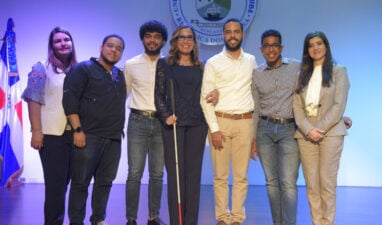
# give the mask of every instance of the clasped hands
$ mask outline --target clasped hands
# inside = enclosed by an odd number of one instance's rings
[[[325,135],[325,131],[318,128],[313,128],[310,132],[309,130],[307,137],[314,142],[318,142],[322,140],[323,139]]]

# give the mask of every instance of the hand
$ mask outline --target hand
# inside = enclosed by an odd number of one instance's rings
[[[216,150],[221,150],[223,147],[223,142],[225,142],[225,138],[223,134],[221,133],[223,132],[218,131],[216,132],[211,133],[211,137],[213,146]]]
[[[177,118],[175,115],[170,115],[172,116],[167,117],[165,123],[166,121],[166,124],[170,126],[171,125],[172,125],[176,124]]]
[[[73,135],[73,142],[76,147],[81,148],[85,147],[86,145],[86,136],[84,132],[82,131],[80,132],[74,132]]]
[[[347,129],[351,128],[352,124],[352,119],[349,117],[343,117],[343,119]]]
[[[41,130],[37,130],[39,131],[32,131],[31,146],[32,147],[37,150],[40,150],[43,146],[43,142],[44,136]]]
[[[325,132],[322,130],[317,128],[313,128],[308,134],[308,138],[313,141],[315,142],[319,142],[322,138],[323,139]]]
[[[220,94],[218,90],[216,89],[213,90],[208,94],[207,95],[205,98],[205,100],[208,102],[206,103],[211,103],[214,107],[218,102],[219,98],[219,94]]]
[[[253,160],[257,161],[258,156],[257,149],[257,143],[255,137],[252,142],[251,154],[250,156]]]

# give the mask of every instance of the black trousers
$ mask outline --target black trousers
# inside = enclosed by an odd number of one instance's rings
[[[70,180],[70,156],[72,149],[72,132],[66,130],[62,136],[48,135],[44,135],[44,146],[39,152],[40,158],[42,165],[44,177],[45,189],[44,214],[44,225],[62,225],[63,223],[65,212],[65,203],[67,187]]]
[[[201,125],[199,126],[177,126],[177,143],[179,178],[180,202],[183,225],[193,225],[198,224],[199,201],[200,197],[200,187],[202,164],[203,157],[207,134],[207,125]],[[167,173],[167,180],[168,208],[171,225],[179,225],[178,200],[176,166],[174,140],[174,134],[173,127],[163,127],[162,132],[164,147],[165,165]]]

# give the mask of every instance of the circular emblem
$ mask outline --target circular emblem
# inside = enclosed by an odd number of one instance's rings
[[[228,0],[171,0],[170,5],[171,11],[175,22],[178,26],[187,24],[193,27],[197,35],[197,39],[199,43],[209,45],[219,45],[224,43],[222,35],[223,24],[227,19],[234,18],[240,20],[244,27],[244,32],[249,27],[255,15],[257,4],[257,0],[242,0],[238,1]]]

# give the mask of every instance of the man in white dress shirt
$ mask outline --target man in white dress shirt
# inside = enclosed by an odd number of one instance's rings
[[[237,19],[230,19],[224,24],[223,31],[223,36],[225,44],[225,48],[219,53],[208,60],[206,64],[203,79],[201,99],[201,103],[209,128],[209,136],[214,174],[215,215],[219,225],[225,225],[230,224],[237,225],[241,225],[246,218],[244,206],[248,187],[247,173],[254,130],[253,123],[253,119],[254,103],[251,91],[252,77],[252,72],[256,65],[255,57],[243,51],[241,45],[244,36],[243,25]],[[215,89],[219,91],[219,102],[214,106],[205,101],[207,94]],[[232,208],[230,211],[228,206],[229,198],[229,190],[228,179],[232,163],[233,186],[232,191]]]
[[[140,27],[140,38],[143,44],[145,51],[141,54],[134,57],[126,61],[124,68],[124,73],[126,80],[127,93],[130,97],[129,107],[130,113],[127,132],[128,140],[128,176],[126,184],[126,213],[127,225],[136,225],[137,215],[139,204],[139,200],[141,180],[144,171],[147,155],[148,157],[149,168],[148,207],[148,225],[158,225],[163,224],[159,218],[159,212],[161,201],[163,179],[164,153],[161,131],[161,124],[156,114],[156,110],[154,102],[154,91],[156,66],[157,62],[160,57],[160,51],[165,44],[167,39],[167,28],[159,21],[153,20],[145,23]]]

